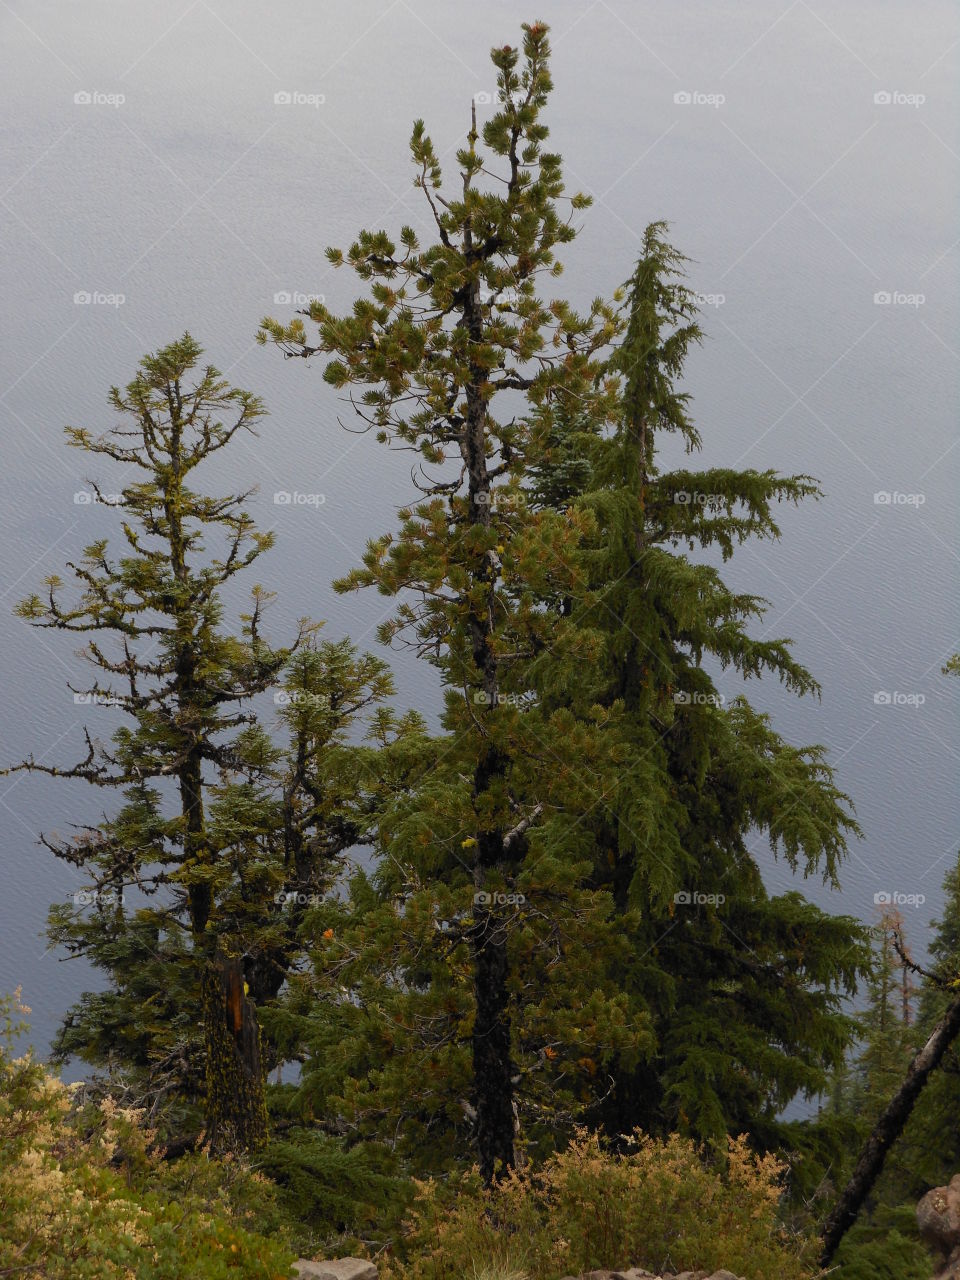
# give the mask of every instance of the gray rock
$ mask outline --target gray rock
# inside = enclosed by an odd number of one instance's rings
[[[916,1213],[919,1231],[923,1241],[940,1255],[940,1265],[935,1280],[960,1280],[960,1174],[953,1177],[947,1186],[935,1188],[924,1195],[918,1204]]]
[[[302,1280],[377,1280],[378,1276],[376,1267],[368,1261],[354,1258],[345,1258],[319,1262],[300,1259],[293,1264],[294,1270]]]

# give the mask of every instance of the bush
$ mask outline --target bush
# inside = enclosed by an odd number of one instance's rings
[[[236,1162],[211,1161],[202,1153],[167,1167],[148,1149],[154,1136],[142,1126],[142,1113],[118,1108],[110,1099],[77,1114],[71,1104],[71,1090],[27,1056],[15,1059],[5,1047],[23,1024],[13,1024],[14,1012],[30,1012],[19,1001],[0,997],[0,1273],[46,1280],[182,1280],[186,1261],[193,1280],[287,1280],[293,1255],[281,1240],[267,1239],[242,1224],[268,1217],[274,1193],[268,1183]]]
[[[564,1273],[631,1265],[658,1271],[724,1267],[749,1280],[804,1280],[816,1274],[816,1242],[787,1234],[777,1219],[784,1166],[772,1156],[757,1157],[749,1152],[745,1138],[731,1139],[722,1167],[710,1167],[694,1144],[677,1136],[659,1142],[638,1134],[626,1154],[612,1154],[602,1147],[598,1138],[580,1130],[569,1147],[536,1171],[515,1171],[492,1191],[484,1191],[476,1171],[445,1183],[418,1183],[418,1195],[406,1225],[401,1257],[384,1265],[385,1280],[461,1280],[465,1276],[519,1272],[531,1280],[553,1280]]]
[[[915,1208],[910,1204],[891,1209],[882,1206],[855,1225],[844,1238],[834,1260],[836,1271],[831,1273],[831,1280],[929,1280],[934,1265],[927,1250],[920,1241],[916,1220]]]

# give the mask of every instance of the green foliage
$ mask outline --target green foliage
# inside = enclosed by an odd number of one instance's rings
[[[559,157],[547,149],[542,112],[551,87],[546,26],[524,25],[523,49],[494,49],[500,106],[479,134],[473,127],[457,157],[460,181],[445,186],[433,143],[418,120],[409,147],[437,239],[423,246],[413,230],[360,232],[348,251],[329,251],[330,262],[350,268],[366,289],[345,316],[314,304],[306,314],[318,335],[308,342],[304,321],[265,321],[260,335],[293,356],[324,356],[326,381],[351,392],[352,404],[381,439],[418,451],[420,503],[399,512],[399,529],[369,542],[362,564],[337,585],[343,591],[371,585],[398,602],[379,632],[383,642],[408,646],[438,670],[445,692],[442,739],[430,746],[379,824],[377,872],[357,879],[342,912],[332,905],[312,921],[317,950],[312,981],[291,984],[291,1004],[312,1018],[312,1049],[302,1088],[315,1107],[333,1107],[365,1135],[391,1136],[417,1167],[444,1167],[476,1132],[486,1177],[513,1157],[515,1097],[525,1136],[548,1144],[588,1106],[613,1054],[634,1062],[647,1043],[642,1020],[627,1015],[610,963],[623,944],[607,889],[590,886],[591,844],[578,824],[597,800],[597,778],[611,771],[603,730],[607,715],[542,706],[531,692],[533,665],[548,651],[575,668],[596,658],[595,634],[550,605],[558,591],[574,596],[581,588],[575,554],[592,522],[588,513],[527,504],[522,483],[541,463],[560,417],[574,403],[596,431],[609,422],[615,404],[598,355],[619,329],[613,307],[597,298],[583,315],[539,290],[561,270],[555,253],[576,234],[569,213],[587,201],[565,195]]]
[[[946,1185],[960,1169],[960,1131],[955,1119],[960,1113],[960,1049],[955,1042],[948,1051],[937,1073],[929,1082],[919,1099],[903,1136],[903,1163],[910,1172],[911,1180],[905,1184],[906,1195],[917,1198],[932,1187]],[[931,943],[932,971],[947,985],[945,990],[928,983],[922,987],[915,1036],[921,1044],[943,1015],[950,1000],[955,998],[960,971],[960,862],[959,858],[944,878],[944,908]]]
[[[860,1223],[853,1227],[841,1244],[834,1261],[835,1270],[830,1273],[837,1280],[929,1280],[933,1263],[928,1252],[919,1240],[914,1211],[906,1204],[899,1209],[883,1211],[873,1215],[870,1223]]]
[[[380,1269],[385,1280],[457,1280],[490,1261],[494,1275],[513,1269],[528,1280],[555,1280],[556,1275],[633,1265],[655,1271],[726,1268],[750,1280],[802,1280],[815,1274],[812,1240],[783,1232],[776,1219],[783,1168],[771,1155],[761,1159],[751,1154],[744,1140],[731,1140],[724,1160],[706,1164],[693,1144],[675,1136],[661,1143],[638,1134],[624,1154],[613,1155],[582,1131],[565,1151],[554,1156],[541,1169],[516,1171],[491,1191],[483,1189],[475,1171],[448,1183],[421,1183],[402,1244],[403,1258]]]
[[[946,874],[944,910],[930,946],[932,961],[930,972],[946,986],[925,982],[908,1006],[918,1008],[910,1025],[903,1023],[903,984],[909,978],[890,954],[889,932],[881,935],[870,985],[870,1002],[860,1021],[860,1044],[848,1070],[836,1077],[831,1105],[834,1112],[855,1125],[857,1140],[848,1147],[847,1164],[868,1134],[870,1126],[900,1084],[913,1053],[926,1042],[953,996],[950,984],[960,972],[960,861]],[[955,1118],[960,1112],[960,1053],[954,1043],[919,1096],[903,1132],[889,1156],[875,1188],[865,1221],[872,1231],[879,1231],[877,1224],[900,1207],[909,1215],[926,1190],[947,1184],[960,1168],[960,1139]]]
[[[619,983],[633,1016],[652,1026],[655,1048],[646,1063],[615,1065],[614,1088],[598,1110],[608,1133],[679,1131],[712,1140],[745,1130],[767,1150],[788,1144],[800,1155],[794,1175],[811,1190],[829,1154],[830,1138],[780,1123],[778,1113],[797,1094],[815,1096],[850,1042],[852,1026],[842,1007],[868,962],[865,933],[851,917],[830,917],[793,891],[771,899],[764,887],[754,849],[763,836],[793,870],[835,882],[848,838],[859,830],[821,747],[793,747],[743,695],[723,701],[709,668],[727,668],[744,680],[773,675],[798,696],[818,692],[815,680],[792,656],[788,640],[753,638],[748,628],[763,618],[767,605],[760,597],[731,591],[703,554],[718,549],[726,560],[746,538],[779,538],[773,505],[818,495],[810,477],[721,469],[661,468],[659,450],[665,434],[679,436],[690,453],[701,446],[686,393],[677,388],[686,357],[701,338],[695,296],[683,282],[684,258],[665,241],[666,226],[655,222],[646,231],[642,256],[625,290],[621,341],[608,368],[619,380],[616,430],[606,435],[579,413],[556,420],[550,447],[528,488],[532,504],[558,503],[592,518],[574,555],[580,589],[552,599],[597,643],[593,661],[573,668],[549,652],[534,665],[534,684],[545,704],[582,714],[601,706],[610,757],[617,762],[588,818],[596,884],[610,890],[628,943],[618,954]]]
[[[745,681],[771,675],[797,696],[819,691],[785,639],[753,636],[768,602],[728,587],[709,555],[728,559],[747,538],[778,539],[776,507],[820,494],[812,477],[726,468],[663,470],[659,450],[666,433],[694,452],[701,443],[681,381],[686,357],[701,339],[696,302],[662,222],[649,226],[635,271],[612,305],[596,300],[584,317],[538,293],[536,276],[560,270],[552,254],[574,233],[555,213],[562,187],[559,157],[544,154],[542,112],[550,87],[545,27],[525,26],[523,48],[494,50],[500,107],[480,135],[472,130],[458,158],[463,187],[451,193],[422,122],[414,126],[410,152],[439,238],[424,248],[415,233],[361,232],[348,252],[330,251],[330,262],[351,268],[369,289],[342,318],[318,304],[288,326],[266,319],[260,337],[299,357],[325,356],[328,382],[359,393],[351,402],[382,439],[420,450],[423,502],[400,512],[400,530],[376,539],[341,588],[369,586],[402,598],[380,639],[408,645],[439,669],[446,691],[443,739],[380,826],[376,874],[357,882],[344,912],[315,922],[333,931],[299,1003],[326,987],[303,1083],[315,1106],[333,1106],[371,1136],[399,1119],[402,1148],[422,1168],[454,1161],[475,1121],[483,1131],[477,1046],[504,1032],[505,1017],[477,1028],[493,925],[509,1025],[510,1066],[497,1077],[533,1150],[545,1151],[582,1118],[612,1133],[680,1131],[715,1141],[745,1130],[767,1149],[789,1140],[798,1155],[797,1183],[811,1191],[836,1148],[838,1134],[782,1124],[777,1116],[792,1098],[820,1093],[854,1034],[842,1004],[868,965],[867,935],[852,918],[827,916],[794,892],[770,898],[753,849],[764,838],[794,871],[834,882],[857,824],[822,747],[789,744],[742,695],[724,705],[709,671],[719,665]],[[504,893],[516,909],[494,914],[469,903],[476,890]],[[708,907],[675,899],[690,891],[715,897]],[[512,851],[505,841],[515,825],[524,835]]]
[[[320,643],[315,625],[304,622],[290,648],[272,649],[261,633],[270,595],[258,585],[236,635],[223,628],[220,590],[272,545],[272,536],[258,533],[244,505],[247,494],[212,496],[189,488],[195,471],[265,413],[258,398],[227,385],[213,366],[198,371],[201,348],[187,335],[144,360],[125,393],[113,388],[110,398],[122,425],[96,438],[83,428],[68,428],[69,444],[142,473],[116,500],[125,548],[114,557],[103,539],[71,565],[80,593],[75,603],[63,603],[59,580],[19,607],[33,625],[91,636],[83,653],[98,673],[87,695],[121,710],[127,719],[108,747],[86,733],[87,757],[69,770],[26,761],[22,768],[76,778],[122,793],[120,807],[67,841],[45,841],[57,856],[84,871],[90,883],[74,904],[52,908],[48,936],[70,955],[83,956],[107,977],[107,989],[86,995],[67,1016],[54,1046],[57,1061],[74,1055],[124,1076],[122,1084],[171,1132],[196,1131],[202,1113],[236,1112],[225,1124],[259,1142],[264,1125],[262,1069],[277,1062],[280,1046],[258,1035],[255,1010],[271,1004],[305,953],[298,931],[311,904],[333,891],[350,848],[367,840],[378,806],[393,786],[387,774],[393,742],[420,725],[415,714],[397,720],[383,704],[394,689],[384,662],[358,654],[348,642]],[[204,983],[224,959],[235,968],[247,1061],[234,1061],[237,1026],[224,1025],[219,979]],[[274,741],[255,709],[257,698],[273,690],[281,741]],[[298,1046],[288,1040],[282,1050],[295,1056]]]
[[[258,1156],[258,1168],[276,1184],[279,1200],[289,1218],[313,1235],[311,1252],[336,1240],[386,1239],[396,1227],[413,1188],[396,1174],[388,1151],[358,1144],[348,1148],[343,1141],[313,1129],[291,1129],[271,1140]],[[351,1252],[338,1244],[338,1252]]]
[[[143,1126],[143,1112],[118,1108],[110,1101],[77,1113],[70,1102],[71,1091],[28,1057],[15,1059],[0,1042],[0,1273],[54,1280],[180,1280],[188,1258],[190,1275],[198,1280],[280,1280],[289,1275],[293,1258],[270,1186],[238,1162],[217,1163],[200,1154],[169,1168],[147,1150],[153,1134]],[[14,1000],[0,999],[0,1041],[10,1042]],[[257,1223],[266,1224],[270,1237],[256,1233]]]

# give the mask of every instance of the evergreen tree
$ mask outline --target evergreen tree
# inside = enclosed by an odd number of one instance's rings
[[[872,1122],[901,1085],[913,1051],[926,1042],[955,999],[955,985],[960,977],[960,862],[946,874],[944,910],[930,945],[932,978],[920,986],[917,1019],[907,1026],[894,1006],[902,999],[891,991],[890,1006],[882,1019],[879,1010],[879,986],[892,987],[894,956],[882,962],[889,971],[885,983],[871,986],[871,1002],[861,1023],[863,1033],[860,1052],[854,1064],[854,1086],[843,1099],[842,1112],[858,1118],[861,1142],[866,1138]],[[885,1211],[903,1205],[912,1207],[929,1188],[947,1184],[960,1169],[960,1134],[956,1119],[960,1111],[960,1056],[955,1042],[946,1049],[939,1066],[920,1095],[901,1136],[886,1161],[870,1202]],[[899,920],[895,936],[904,955],[909,955]],[[871,1226],[875,1228],[876,1212],[871,1212]]]
[[[897,913],[889,913],[876,932],[875,964],[868,983],[868,1006],[857,1022],[861,1046],[856,1061],[852,1101],[855,1112],[865,1123],[875,1118],[884,1104],[895,1091],[916,1048],[911,1030],[909,1013],[904,1017],[905,996],[910,996],[902,966],[898,966],[894,945],[894,930],[902,937],[902,921]],[[905,1004],[909,1012],[909,997]]]
[[[107,746],[85,729],[86,758],[70,769],[29,761],[19,767],[122,792],[120,809],[71,839],[45,841],[55,854],[86,872],[91,882],[78,904],[52,908],[49,937],[70,954],[84,956],[108,977],[107,990],[87,994],[67,1016],[54,1048],[61,1061],[75,1054],[96,1065],[119,1069],[139,1099],[177,1129],[201,1103],[213,1147],[259,1146],[265,1134],[264,1070],[275,1058],[273,1047],[262,1043],[256,1007],[274,999],[303,951],[297,933],[311,901],[331,891],[348,847],[363,840],[375,807],[369,755],[346,740],[353,721],[391,693],[390,679],[382,661],[358,657],[347,643],[320,646],[306,623],[290,649],[272,649],[260,632],[269,595],[257,586],[239,635],[224,629],[221,590],[272,545],[272,535],[258,533],[239,493],[212,497],[193,488],[195,471],[243,430],[252,430],[265,410],[254,395],[229,387],[213,367],[198,370],[201,348],[189,335],[143,360],[134,381],[109,397],[123,424],[101,436],[69,427],[69,444],[139,471],[117,499],[126,547],[111,557],[106,539],[92,544],[70,568],[82,591],[75,603],[65,603],[57,576],[18,609],[31,624],[88,636],[84,655],[98,671],[82,698],[119,709],[128,720]],[[280,713],[289,739],[284,749],[272,743],[249,701],[283,681]],[[392,720],[383,708],[374,717],[381,740],[393,735]]]
[[[610,1133],[683,1131],[704,1139],[748,1131],[764,1147],[806,1142],[799,1129],[776,1118],[792,1097],[818,1092],[852,1036],[841,1002],[868,961],[864,933],[853,919],[828,916],[793,891],[774,898],[767,894],[752,847],[765,835],[793,869],[835,881],[848,836],[857,830],[846,796],[837,788],[822,747],[794,748],[741,696],[725,704],[704,661],[749,679],[771,674],[800,696],[818,691],[814,679],[793,657],[787,640],[752,638],[748,628],[768,607],[760,597],[732,591],[714,566],[685,552],[732,554],[745,539],[779,537],[773,505],[817,495],[811,478],[756,471],[663,469],[658,454],[667,435],[678,436],[690,453],[701,444],[679,381],[689,349],[701,340],[695,297],[682,281],[683,257],[666,242],[663,223],[649,226],[624,306],[625,332],[609,368],[620,380],[620,412],[615,432],[602,436],[573,414],[570,436],[531,487],[532,502],[555,501],[573,462],[585,454],[593,460],[586,492],[568,487],[562,502],[594,516],[596,535],[577,555],[589,588],[576,598],[555,600],[578,624],[603,636],[600,659],[568,680],[545,668],[543,695],[558,705],[620,709],[607,726],[621,763],[614,785],[589,817],[595,841],[594,885],[606,886],[623,914],[640,907],[640,924],[629,930],[617,976],[637,1015],[649,1018],[657,1044],[649,1061],[613,1069],[613,1086],[595,1110]]]
[[[915,1036],[917,1049],[863,1141],[834,1205],[821,1226],[821,1264],[827,1266],[835,1256],[842,1256],[862,1209],[878,1205],[874,1222],[881,1225],[902,1209],[911,1213],[918,1196],[933,1186],[954,1176],[956,1144],[947,1136],[956,1132],[956,1043],[960,1030],[960,951],[956,929],[960,877],[951,872],[946,879],[947,899],[945,915],[932,948],[937,964],[936,970],[923,969],[909,956],[898,921],[893,924],[892,933],[906,982],[911,971],[925,978],[920,1019]],[[954,654],[941,670],[944,675],[960,675],[960,662]]]
[[[947,1184],[960,1170],[960,1053],[955,1040],[919,1101],[904,1135],[904,1150],[901,1163],[911,1170],[913,1177],[906,1189],[908,1199],[918,1198],[932,1187]],[[921,1044],[942,1018],[960,990],[960,863],[959,859],[944,879],[945,897],[943,911],[931,943],[932,970],[944,985],[926,983],[922,986],[915,1037]]]
[[[331,954],[317,959],[321,975],[336,967],[338,991],[327,991],[338,1021],[317,1030],[319,1060],[311,1082],[323,1097],[338,1062],[346,1114],[401,1134],[413,1151],[428,1141],[439,1157],[456,1152],[467,1124],[474,1124],[481,1169],[486,1181],[518,1160],[517,1133],[550,1132],[578,1115],[614,1050],[630,1061],[642,1043],[641,1023],[626,1018],[609,959],[622,942],[609,923],[610,894],[584,884],[593,850],[579,818],[597,803],[605,739],[595,714],[543,708],[530,694],[533,668],[549,652],[574,670],[595,657],[595,635],[543,602],[581,590],[573,557],[590,521],[579,511],[528,508],[520,484],[548,452],[560,406],[575,405],[590,421],[605,422],[612,404],[597,355],[616,333],[615,314],[599,300],[581,317],[565,301],[542,302],[537,278],[560,271],[554,253],[576,234],[557,206],[564,197],[559,157],[548,151],[542,113],[551,87],[546,26],[525,25],[522,51],[508,46],[491,52],[498,79],[498,108],[479,134],[475,121],[459,154],[460,192],[448,191],[423,121],[414,124],[410,152],[438,240],[423,248],[412,228],[403,227],[398,246],[386,232],[363,231],[347,253],[327,251],[333,265],[348,264],[370,290],[344,317],[315,302],[306,313],[319,330],[310,342],[302,318],[285,326],[267,318],[260,334],[294,357],[328,356],[324,377],[333,387],[362,389],[354,407],[383,439],[419,453],[422,503],[400,513],[400,531],[375,540],[342,589],[371,585],[401,601],[380,638],[409,644],[438,670],[445,690],[444,737],[430,749],[416,794],[401,799],[382,825],[381,861],[374,884],[355,882],[350,918],[328,926]],[[568,201],[571,214],[588,202],[576,194]]]

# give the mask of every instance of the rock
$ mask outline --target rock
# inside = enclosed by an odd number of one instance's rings
[[[576,1276],[566,1276],[561,1280],[740,1280],[732,1273],[723,1269],[710,1273],[702,1270],[696,1271],[685,1271],[675,1276],[671,1274],[658,1276],[642,1268],[631,1268],[621,1271],[595,1270]],[[960,1280],[960,1272],[957,1277],[945,1276],[942,1280]]]
[[[923,1241],[940,1255],[940,1268],[934,1280],[960,1280],[960,1174],[954,1176],[948,1186],[935,1188],[925,1194],[918,1204],[916,1213],[919,1231]]]
[[[376,1267],[368,1261],[354,1258],[345,1258],[326,1261],[297,1260],[293,1265],[295,1271],[302,1280],[377,1280],[378,1276]]]

